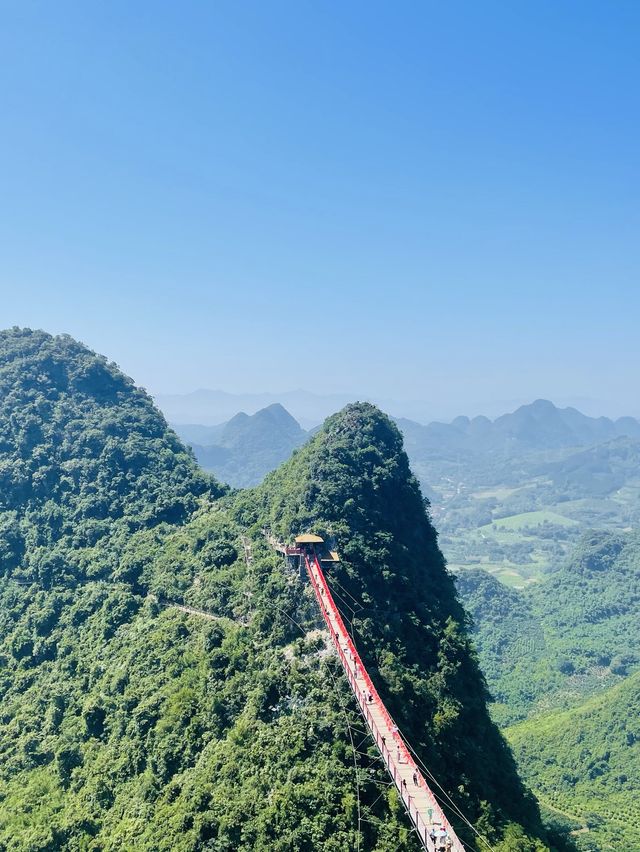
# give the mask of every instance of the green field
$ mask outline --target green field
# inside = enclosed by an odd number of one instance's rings
[[[491,524],[487,524],[479,528],[480,532],[489,533],[495,529],[512,530],[517,531],[526,528],[542,526],[546,524],[569,527],[577,525],[577,521],[572,520],[558,513],[548,510],[540,510],[536,511],[526,512],[494,520]]]

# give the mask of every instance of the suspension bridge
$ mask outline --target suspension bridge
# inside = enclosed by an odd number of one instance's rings
[[[331,638],[362,716],[417,833],[423,848],[429,852],[464,852],[465,847],[454,831],[402,735],[379,695],[346,628],[327,582],[322,564],[339,561],[334,550],[323,555],[323,538],[309,534],[297,536],[295,546],[282,545],[269,535],[269,542],[288,558],[295,557],[304,566]]]

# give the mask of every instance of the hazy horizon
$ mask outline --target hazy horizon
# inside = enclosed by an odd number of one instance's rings
[[[291,3],[160,6],[150,16],[145,8],[119,2],[108,4],[9,5],[2,30],[4,108],[0,117],[4,205],[0,211],[2,323],[69,333],[117,363],[155,396],[203,387],[247,390],[305,388],[317,393],[424,402],[436,416],[474,413],[508,400],[590,400],[606,414],[639,413],[635,397],[640,359],[638,202],[640,192],[638,4],[582,3],[579,11],[545,3],[516,8],[492,3],[320,6]]]
[[[638,417],[638,411],[608,408],[599,400],[571,398],[550,399],[546,397],[494,400],[469,405],[458,410],[435,405],[426,400],[412,399],[392,399],[361,394],[314,394],[304,389],[276,392],[266,390],[253,393],[232,392],[209,388],[199,388],[187,393],[152,395],[169,420],[178,425],[200,424],[208,426],[219,425],[238,413],[253,414],[261,409],[278,402],[306,428],[317,425],[327,416],[350,402],[371,401],[393,417],[404,418],[425,424],[434,421],[449,422],[459,416],[475,417],[484,416],[492,420],[541,399],[549,400],[558,408],[573,408],[590,417],[607,417],[614,420],[624,416]]]

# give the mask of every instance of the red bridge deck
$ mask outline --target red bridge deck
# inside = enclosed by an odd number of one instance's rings
[[[317,555],[312,551],[290,547],[290,553],[300,554],[303,559],[324,618],[361,712],[425,849],[433,852],[434,846],[429,836],[432,829],[444,828],[452,842],[451,852],[464,852],[465,848],[450,825],[375,688],[347,631],[327,583]]]

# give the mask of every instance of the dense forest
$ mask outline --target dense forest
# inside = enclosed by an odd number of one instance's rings
[[[193,460],[143,391],[136,388],[116,367],[67,336],[53,338],[41,332],[13,330],[0,337],[0,495],[2,547],[0,558],[3,571],[23,582],[34,581],[43,587],[85,579],[118,579],[122,567],[117,557],[126,541],[134,531],[183,522],[195,509],[201,496],[218,497],[224,489],[196,469]]]
[[[466,622],[396,427],[372,406],[353,405],[329,420],[321,432],[253,492],[229,492],[202,473],[146,395],[112,365],[68,337],[14,329],[0,335],[0,758],[0,849],[12,852],[43,850],[162,850],[228,852],[275,850],[410,852],[418,848],[406,817],[366,739],[356,751],[348,733],[361,725],[335,658],[329,653],[310,589],[268,546],[263,528],[286,538],[305,528],[333,537],[344,559],[333,579],[356,610],[346,613],[378,686],[421,756],[429,762],[448,793],[500,852],[537,852],[562,845],[542,830],[535,801],[520,783],[508,747],[486,714],[486,689],[467,636]]]

